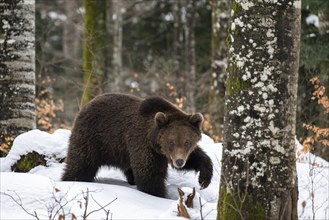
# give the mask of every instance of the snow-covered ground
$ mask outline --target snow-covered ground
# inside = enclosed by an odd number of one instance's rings
[[[138,191],[135,186],[130,186],[126,181],[121,171],[114,169],[102,168],[97,175],[97,182],[93,183],[77,182],[61,182],[60,178],[64,165],[55,161],[53,157],[60,158],[65,157],[70,130],[57,130],[53,135],[36,129],[16,137],[12,150],[6,158],[0,158],[1,181],[0,186],[0,219],[58,219],[62,215],[66,215],[69,220],[74,216],[81,220],[83,216],[88,216],[87,219],[183,219],[177,216],[178,193],[177,187],[182,188],[185,194],[190,194],[194,186],[196,190],[196,196],[194,200],[194,208],[187,209],[191,219],[215,219],[220,176],[220,165],[222,145],[214,142],[208,136],[203,135],[200,145],[212,159],[214,164],[214,176],[208,188],[201,191],[198,182],[198,174],[191,172],[178,172],[170,167],[167,181],[168,195],[166,199],[155,197]],[[311,154],[300,155],[297,164],[299,188],[298,215],[300,219],[329,219],[329,163]],[[48,156],[47,167],[39,166],[33,169],[28,173],[15,173],[10,171],[10,167],[23,155],[32,150]]]

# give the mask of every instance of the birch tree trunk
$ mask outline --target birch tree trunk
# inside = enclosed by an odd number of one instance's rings
[[[35,4],[34,0],[2,0],[0,3],[0,78],[0,136],[7,132],[7,136],[15,137],[19,134],[36,127],[35,108],[34,100],[35,96],[35,34]],[[0,146],[4,140],[0,137]]]
[[[83,58],[84,66],[84,85],[83,94],[81,102],[81,106],[87,103],[93,98],[102,92],[106,83],[107,70],[106,67],[106,34],[107,32],[106,27],[107,5],[107,1],[103,0],[84,0],[84,7],[85,11],[84,16]]]
[[[223,135],[224,113],[225,85],[227,61],[227,55],[228,51],[226,42],[227,34],[227,26],[230,14],[230,0],[211,0],[212,12],[212,67],[212,79],[211,90],[209,96],[209,106],[208,111],[211,117],[213,124],[213,136],[217,136],[219,140],[222,139]]]
[[[299,57],[300,19],[300,1],[291,0],[281,1],[270,1],[234,0],[232,7],[232,16],[230,24],[228,73],[226,95],[225,126],[222,174],[218,207],[218,219],[297,219],[297,203],[298,195],[295,153],[295,128],[297,89],[297,77]]]

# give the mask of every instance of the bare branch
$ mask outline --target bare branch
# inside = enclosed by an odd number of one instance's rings
[[[14,191],[12,191],[17,197],[18,198],[13,198],[15,197],[9,194],[4,192],[0,192],[0,194],[2,194],[11,198],[17,205],[21,207],[24,212],[33,217],[37,219],[38,220],[39,220],[39,218],[35,210],[33,213],[31,213],[24,208],[26,207],[24,207],[21,199],[19,195]]]
[[[91,194],[91,197],[95,203],[99,206],[100,206],[100,208],[96,210],[94,210],[89,213],[88,213],[86,217],[87,217],[91,214],[95,212],[97,212],[101,210],[104,210],[105,211],[107,215],[107,220],[108,218],[109,210],[106,210],[104,209],[118,199],[116,198],[114,199],[110,202],[103,206],[98,203]]]

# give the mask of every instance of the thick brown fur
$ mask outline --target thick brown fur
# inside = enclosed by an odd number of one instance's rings
[[[167,176],[167,168],[169,163],[179,170],[189,170],[200,171],[199,182],[202,188],[206,188],[210,183],[212,177],[213,169],[211,160],[197,144],[201,137],[201,127],[203,120],[201,113],[188,114],[180,110],[171,103],[160,97],[151,97],[143,99],[130,95],[115,93],[109,93],[97,97],[81,109],[76,118],[70,139],[65,171],[62,177],[63,181],[93,181],[98,170],[102,165],[119,168],[123,171],[129,184],[136,184],[138,189],[149,194],[165,198],[166,193],[165,180]]]

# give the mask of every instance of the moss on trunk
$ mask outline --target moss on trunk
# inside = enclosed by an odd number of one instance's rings
[[[34,151],[32,151],[27,154],[22,156],[12,167],[12,171],[19,172],[27,172],[34,168],[35,167],[41,165],[45,166],[46,164],[45,156],[41,155],[38,153]]]
[[[260,220],[265,219],[265,210],[262,204],[259,201],[255,201],[246,191],[246,194],[239,194],[227,189],[227,188],[222,186],[220,189],[220,197],[223,198],[218,204],[218,211],[219,215],[217,216],[217,220],[224,219],[228,219],[232,220],[236,219],[255,220]]]
[[[84,14],[84,31],[83,60],[84,74],[83,78],[84,84],[84,89],[82,98],[81,105],[83,105],[87,103],[93,98],[100,93],[101,93],[105,84],[104,82],[106,78],[106,60],[105,62],[106,54],[106,15],[107,1],[98,0],[94,1],[84,0],[85,13]]]

